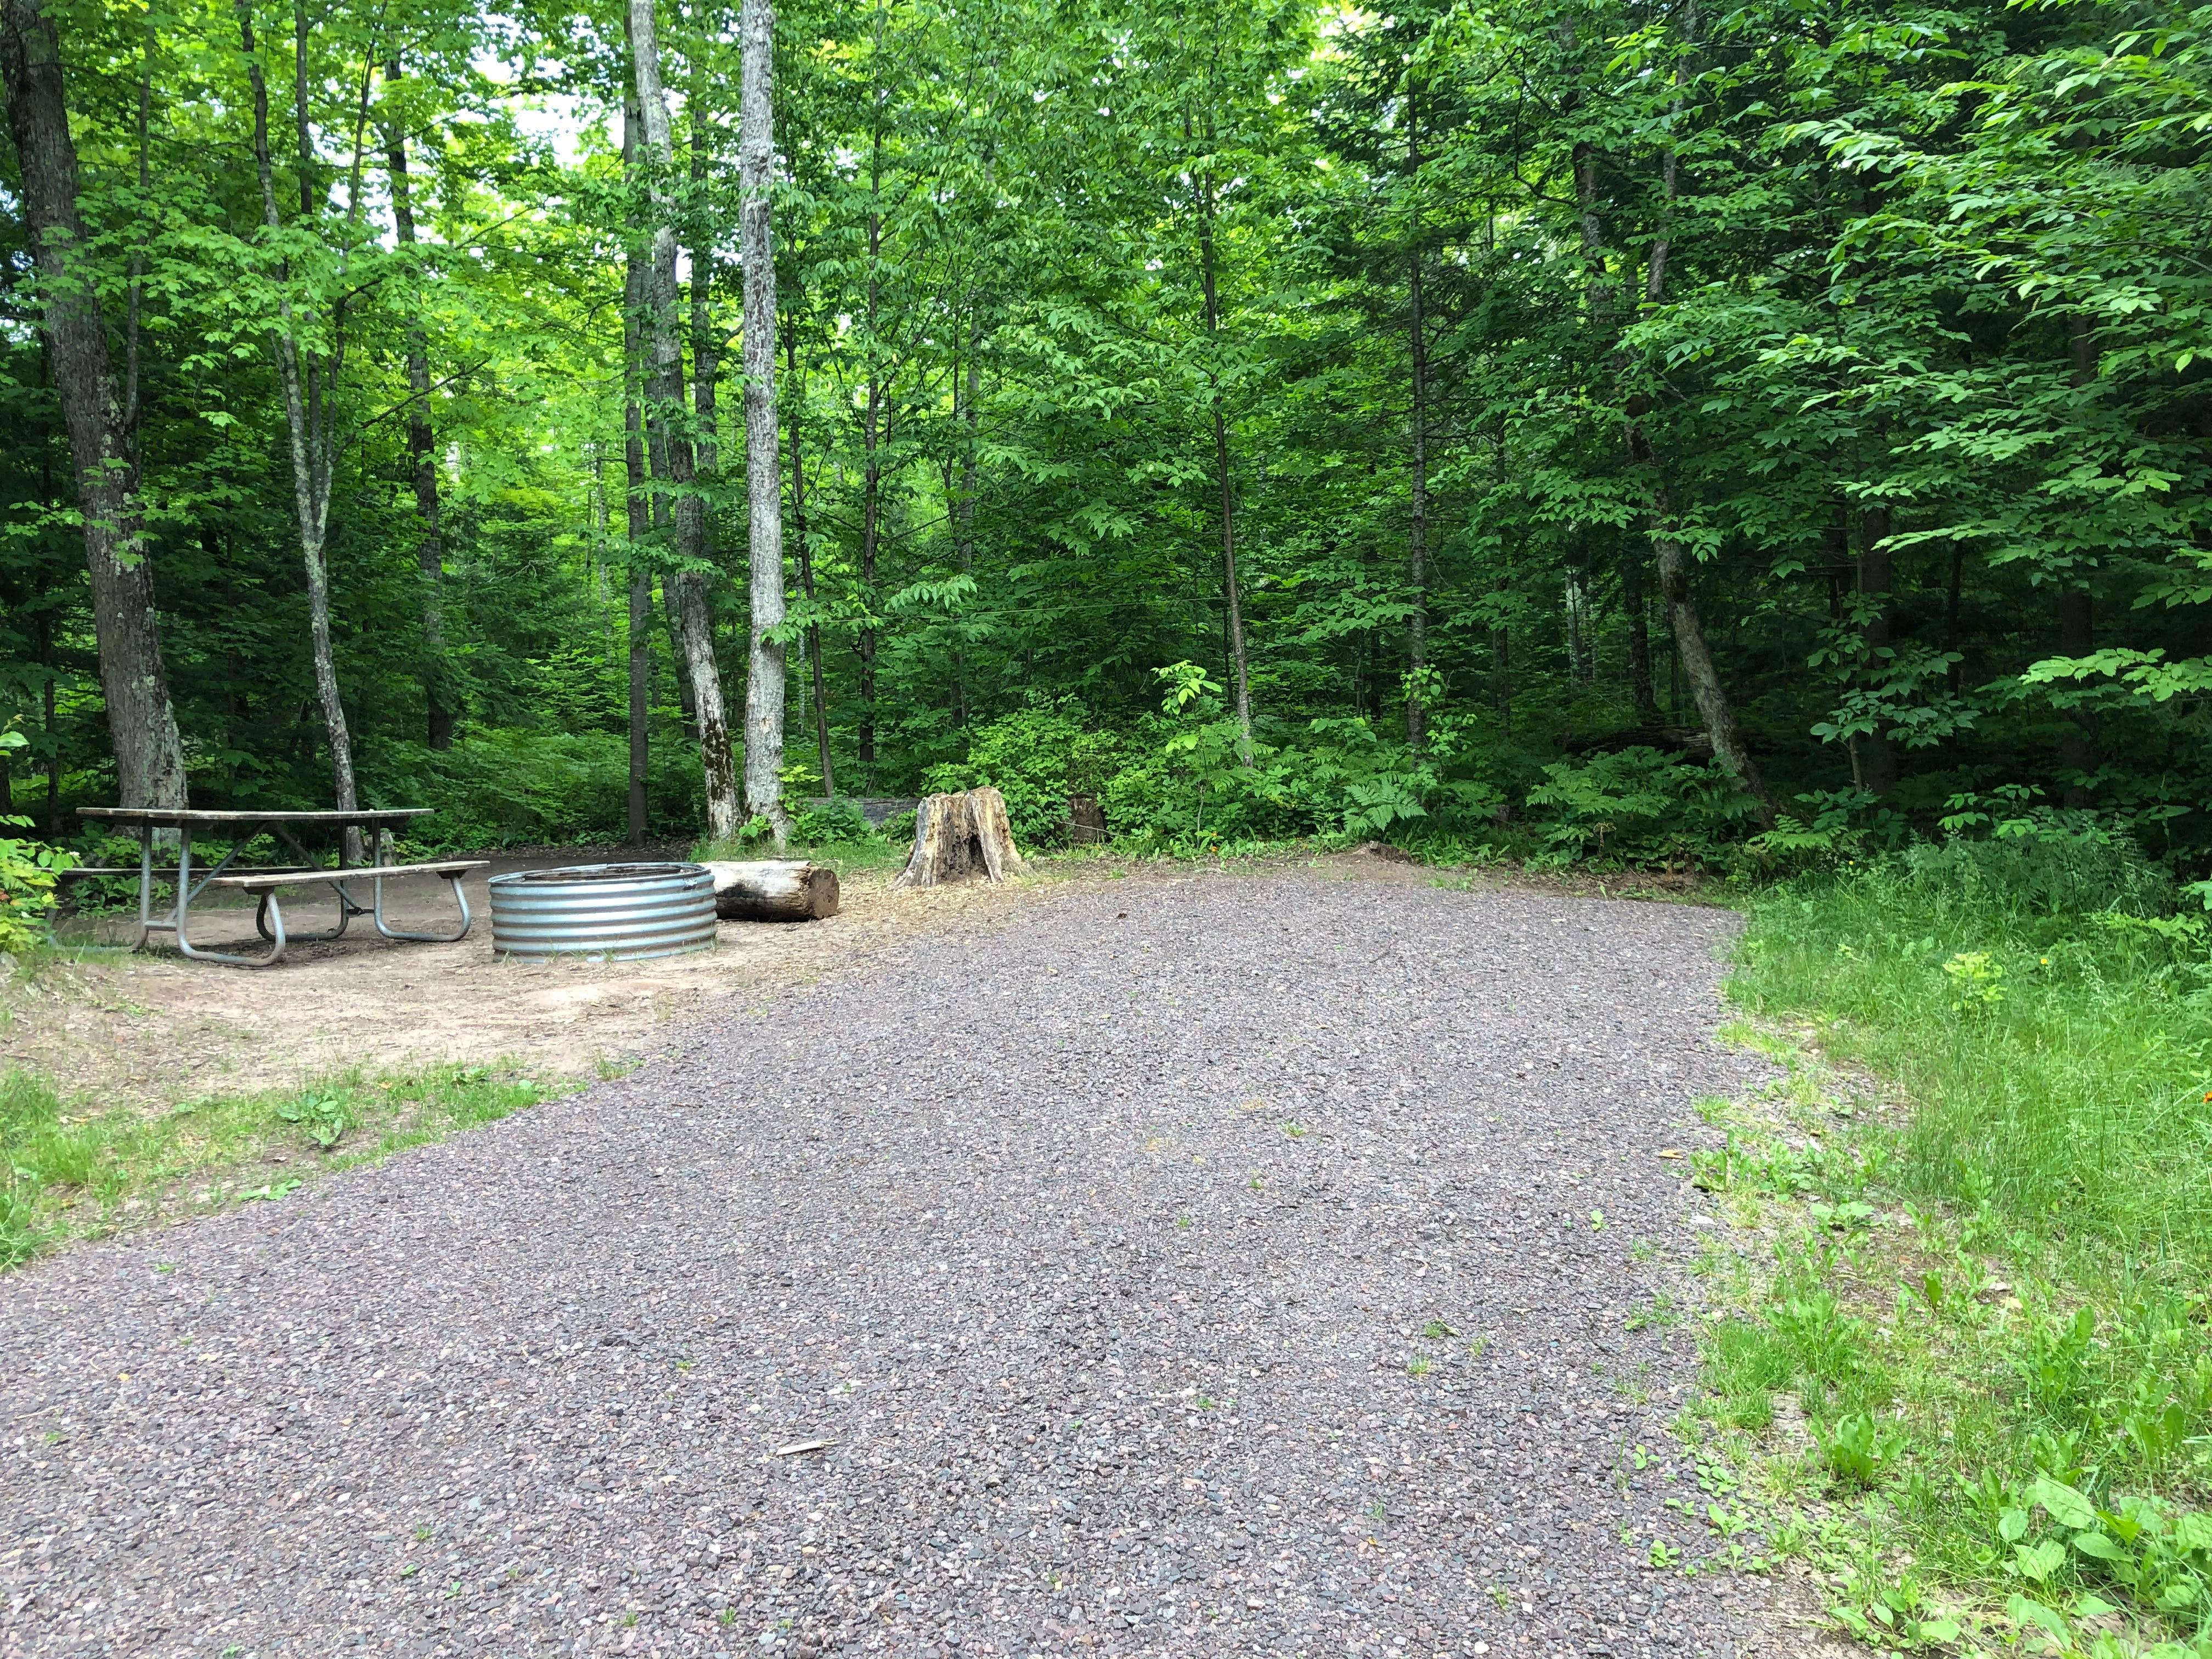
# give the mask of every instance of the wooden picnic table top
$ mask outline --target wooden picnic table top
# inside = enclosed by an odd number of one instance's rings
[[[160,807],[79,807],[81,816],[122,823],[174,827],[246,826],[271,824],[399,825],[434,811],[428,807],[337,810],[207,810]]]

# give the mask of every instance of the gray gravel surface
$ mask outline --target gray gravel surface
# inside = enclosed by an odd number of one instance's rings
[[[1656,1154],[1705,1139],[1691,1105],[1751,1072],[1709,1045],[1727,913],[1285,875],[1122,883],[1042,899],[1008,925],[787,994],[764,1012],[694,1028],[629,1078],[230,1216],[76,1250],[0,1280],[0,1653],[178,1654],[1394,1655],[1737,1653],[1759,1639],[1756,1582],[1650,1571],[1651,1540],[1711,1554],[1693,1474],[1662,1426],[1691,1386],[1689,1342],[1650,1313],[1693,1249],[1684,1165]]]

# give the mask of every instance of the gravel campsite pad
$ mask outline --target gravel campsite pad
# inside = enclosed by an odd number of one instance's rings
[[[1390,1655],[1736,1653],[1756,1645],[1765,1596],[1756,1581],[1652,1571],[1652,1542],[1708,1555],[1703,1500],[1663,1426],[1692,1384],[1690,1343],[1652,1310],[1693,1251],[1683,1164],[1658,1154],[1705,1141],[1691,1105],[1751,1070],[1709,1045],[1727,913],[1296,875],[1119,883],[1043,899],[1014,921],[788,994],[760,1012],[698,1027],[627,1079],[227,1217],[70,1251],[0,1282],[0,1653],[428,1654]]]

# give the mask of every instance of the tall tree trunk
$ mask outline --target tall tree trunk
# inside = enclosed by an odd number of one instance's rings
[[[408,446],[416,511],[422,529],[417,546],[422,642],[422,683],[426,710],[428,744],[434,751],[451,749],[458,713],[445,641],[442,606],[442,542],[440,496],[430,410],[431,386],[426,334],[416,307],[410,306],[405,335],[405,367],[409,388]],[[384,134],[397,243],[404,249],[417,245],[404,126],[396,117],[386,122]],[[402,64],[394,57],[386,65],[387,85],[402,78]]]
[[[971,312],[967,343],[964,395],[960,416],[963,428],[957,513],[956,548],[957,568],[962,574],[972,577],[975,563],[975,514],[978,474],[981,325]],[[965,730],[970,720],[964,653],[956,648],[954,658],[957,725]]]
[[[1413,224],[1408,248],[1408,337],[1411,362],[1410,419],[1413,472],[1408,533],[1407,574],[1411,610],[1407,623],[1407,672],[1406,698],[1406,726],[1407,743],[1417,750],[1425,744],[1426,709],[1422,687],[1427,666],[1428,513],[1427,398],[1428,369],[1425,297],[1422,283],[1422,237],[1419,187],[1422,163],[1417,94],[1409,74],[1407,85],[1408,179],[1413,196]]]
[[[1247,652],[1237,570],[1233,485],[1217,356],[1210,369],[1213,380],[1210,410],[1221,536],[1226,635],[1233,681],[1234,709],[1238,726],[1238,758],[1248,767],[1253,761],[1252,721]],[[1204,319],[1209,345],[1218,348],[1221,327],[1218,287],[1215,228],[1217,204],[1209,168],[1200,166],[1193,169],[1193,194],[1197,222]],[[1186,110],[1183,131],[1187,145],[1193,137],[1191,118]],[[1206,136],[1210,150],[1215,136],[1209,110]]]
[[[125,367],[123,418],[135,465],[139,461],[142,315],[143,293],[144,252],[142,241],[135,240],[129,263],[125,328]],[[146,19],[136,109],[137,182],[139,194],[136,211],[144,215],[150,198],[150,114],[154,53],[159,39],[150,8]]]
[[[1775,817],[1772,802],[1745,743],[1707,643],[1691,587],[1691,558],[1682,542],[1671,530],[1669,502],[1663,485],[1655,489],[1651,537],[1662,599],[1667,608],[1680,665],[1705,730],[1722,765],[1742,783],[1754,800],[1762,827],[1771,827]]]
[[[47,750],[46,777],[46,819],[50,838],[59,842],[64,831],[60,806],[61,750],[58,730],[58,674],[55,665],[51,612],[40,612],[38,626],[40,659],[43,669],[41,708],[43,732]],[[151,801],[125,804],[185,805],[181,794],[176,802]]]
[[[662,83],[653,0],[629,0],[627,13],[636,100],[641,119],[644,181],[651,218],[643,329],[647,345],[648,423],[657,428],[651,453],[660,473],[656,481],[671,497],[677,547],[686,568],[664,574],[663,587],[675,625],[680,653],[679,669],[691,685],[707,795],[709,836],[718,840],[733,839],[744,823],[708,605],[704,503],[695,487],[694,451],[686,421],[681,343],[677,318],[675,207],[669,188],[673,165],[671,124]]]
[[[1859,514],[1859,544],[1856,557],[1856,580],[1863,609],[1862,642],[1869,661],[1878,665],[1893,647],[1893,620],[1892,612],[1893,556],[1882,543],[1890,532],[1887,513],[1870,508]],[[1879,798],[1887,798],[1895,789],[1898,774],[1897,748],[1887,729],[1879,726],[1860,739],[1858,751],[1862,786]]]
[[[331,759],[336,804],[343,811],[358,806],[349,731],[335,668],[325,550],[329,481],[327,447],[320,431],[321,397],[299,347],[300,329],[288,288],[289,266],[281,261],[277,268],[279,325],[272,344],[279,374],[293,465],[295,507],[307,583],[313,664],[318,698]],[[253,148],[265,224],[273,237],[284,228],[276,200],[270,143],[268,91],[253,39],[251,0],[234,0],[252,100]],[[312,159],[306,109],[304,24],[295,26],[295,112],[302,153],[298,161],[303,217],[313,211]],[[358,856],[356,830],[347,830],[349,857]]]
[[[793,516],[802,590],[811,607],[817,598],[805,500],[800,417],[805,404],[805,385],[800,372],[796,319],[786,334],[786,353],[792,384],[793,404],[788,419],[792,463]],[[811,676],[818,758],[825,797],[834,801],[836,793],[832,765],[819,623],[809,620],[806,653]]]
[[[42,289],[41,317],[52,378],[68,433],[82,515],[102,684],[123,805],[183,806],[186,800],[186,771],[162,661],[130,430],[112,379],[97,289],[71,272],[73,251],[86,245],[78,207],[78,175],[56,31],[38,0],[0,0],[0,74],[21,171],[21,210]]]
[[[781,794],[784,747],[785,665],[783,644],[769,636],[783,621],[786,611],[778,453],[778,413],[775,376],[777,339],[777,282],[773,254],[772,210],[775,149],[773,116],[775,15],[771,0],[744,0],[741,9],[740,189],[740,254],[744,280],[742,353],[745,375],[744,407],[749,503],[750,647],[744,750],[745,799],[751,811],[768,819],[779,851],[787,843],[789,827]],[[826,740],[823,753],[825,784],[828,777]]]
[[[1964,563],[1964,543],[1955,538],[1951,543],[1946,597],[1946,652],[1963,659],[1951,664],[1948,672],[1948,684],[1954,696],[1963,690],[1965,664],[1961,649],[1961,622]]]
[[[714,252],[710,241],[691,250],[689,299],[693,368],[692,394],[697,444],[697,473],[711,484],[718,481],[720,463],[718,416],[720,345],[713,319]],[[694,192],[703,193],[707,184],[708,158],[702,132],[706,126],[703,82],[696,76],[690,105],[691,129],[690,146],[690,179]],[[713,515],[707,509],[708,498],[702,496],[705,544],[711,553],[714,544]]]
[[[2071,711],[2060,740],[2060,764],[2071,775],[2062,797],[2069,807],[2086,807],[2093,799],[2086,781],[2101,764],[2094,714],[2084,708]],[[2084,657],[2094,650],[2093,592],[2085,580],[2063,586],[2058,596],[2060,655]],[[2099,356],[2093,324],[2087,316],[2078,313],[2069,319],[2068,341],[2071,383],[2078,389],[2093,386],[2097,378]]]
[[[1751,757],[1704,634],[1691,583],[1691,556],[1674,530],[1672,507],[1663,477],[1654,476],[1649,523],[1660,592],[1666,609],[1680,667],[1717,760],[1748,790],[1760,825],[1771,828],[1775,819],[1774,804]],[[1662,154],[1662,206],[1660,228],[1650,252],[1644,297],[1649,305],[1662,304],[1671,241],[1673,205],[1678,189],[1678,157],[1671,145]],[[1643,410],[1631,405],[1626,429],[1631,459],[1660,471],[1644,426]],[[1694,39],[1698,12],[1693,3],[1685,7],[1685,30]],[[1591,215],[1586,218],[1586,235],[1602,239]],[[1585,192],[1586,209],[1593,198]]]
[[[1627,621],[1630,692],[1634,720],[1641,726],[1656,726],[1662,722],[1655,695],[1646,603],[1644,566],[1641,552],[1632,548],[1624,549],[1621,569],[1624,607]]]
[[[652,575],[644,551],[652,532],[647,473],[639,389],[641,377],[639,319],[642,309],[644,272],[641,262],[633,254],[626,272],[623,316],[625,507],[629,558],[627,653],[628,686],[628,826],[632,844],[644,842],[647,824],[651,665]],[[626,127],[624,152],[629,152],[630,134]]]
[[[1512,732],[1513,688],[1511,677],[1510,631],[1504,623],[1494,623],[1488,632],[1491,654],[1490,686],[1492,706],[1498,719],[1501,736],[1510,738]]]

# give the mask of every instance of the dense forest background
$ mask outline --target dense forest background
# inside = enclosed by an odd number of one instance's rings
[[[1318,831],[1644,860],[1763,855],[2007,819],[2120,825],[2191,873],[2212,843],[2203,716],[2212,581],[2212,8],[2092,3],[1490,3],[1371,12],[1285,0],[792,0],[775,20],[775,271],[789,798],[899,794],[985,780],[1007,788],[1025,840],[1057,836],[1069,793],[1099,798],[1117,837],[1182,848]],[[57,837],[119,791],[70,441],[42,319],[58,292],[96,295],[143,510],[161,660],[194,805],[329,805],[333,729],[315,676],[310,579],[327,572],[331,665],[365,801],[436,804],[444,841],[552,841],[624,834],[633,726],[645,737],[647,829],[689,836],[707,827],[687,593],[739,720],[748,656],[736,9],[684,0],[645,14],[673,124],[659,149],[635,106],[635,17],[617,9],[49,0],[76,153],[82,234],[54,269],[33,269],[19,153],[0,149],[0,719],[18,732],[0,803]],[[681,363],[650,363],[649,243],[675,233]],[[322,480],[326,541],[303,533],[302,477]]]

